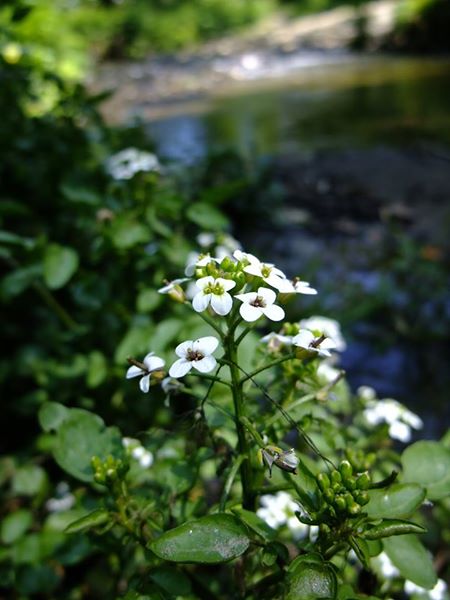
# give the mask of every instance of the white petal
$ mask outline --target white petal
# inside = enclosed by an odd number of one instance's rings
[[[144,373],[143,370],[138,367],[133,365],[127,370],[126,377],[127,379],[135,377],[143,374]]]
[[[199,371],[203,373],[207,373],[215,369],[216,363],[217,365],[216,360],[213,356],[207,355],[209,356],[206,356],[202,359],[197,361],[193,361],[192,363],[194,367],[195,368]]]
[[[177,378],[183,377],[185,375],[191,370],[192,366],[192,362],[185,359],[185,358],[181,358],[175,362],[170,368],[169,373],[170,377]]]
[[[321,342],[320,345],[320,349],[323,350],[328,350],[336,348],[336,345],[334,341],[330,338],[327,338]]]
[[[404,423],[398,421],[390,425],[389,430],[389,434],[391,438],[399,440],[405,443],[409,442],[411,439],[411,430],[409,426]]]
[[[331,354],[327,349],[323,349],[320,345],[317,349],[313,348],[309,348],[312,350],[316,350],[320,356],[325,357],[327,358],[331,356]]]
[[[195,295],[193,299],[192,304],[193,307],[196,312],[203,312],[208,306],[210,302],[211,298],[211,294],[205,294],[202,290]]]
[[[279,306],[278,305],[274,305],[272,304],[262,309],[262,312],[271,320],[276,321],[280,321],[284,318],[285,314],[284,310]]]
[[[278,285],[277,290],[283,293],[296,293],[296,289],[294,285],[291,281],[287,279],[283,279],[279,278],[278,281]]]
[[[272,273],[266,278],[264,278],[264,281],[273,287],[280,291],[284,291],[285,285],[286,287],[286,282],[287,280],[276,275]]]
[[[250,292],[246,293],[240,294],[235,295],[235,298],[247,303],[255,300],[257,296],[257,292]]]
[[[214,311],[218,314],[223,316],[229,314],[232,308],[232,299],[231,295],[226,292],[221,295],[217,295],[213,294],[211,300],[211,305]]]
[[[220,284],[226,292],[230,290],[236,286],[236,282],[228,279],[221,278],[216,278],[216,283]]]
[[[165,361],[161,358],[157,356],[152,356],[150,357],[146,358],[145,357],[144,362],[150,372],[158,369],[160,369],[165,366]]]
[[[308,348],[311,342],[315,339],[313,333],[308,330],[302,330],[293,338],[292,343],[296,346],[298,346],[304,348]]]
[[[216,337],[212,336],[206,336],[198,339],[193,342],[192,348],[194,352],[199,352],[204,355],[209,355],[213,353],[216,349],[219,343],[219,341]]]
[[[286,276],[283,271],[275,267],[273,267],[271,271],[271,275],[274,275],[282,279],[286,279]]]
[[[316,289],[310,287],[309,283],[305,282],[297,282],[294,287],[296,292],[297,293],[309,295],[315,295],[318,293]]]
[[[244,272],[259,277],[263,276],[262,275],[262,266],[258,264],[250,264],[244,268]]]
[[[148,374],[141,378],[140,383],[139,381],[139,386],[142,392],[146,393],[149,391],[150,383],[150,374]]]
[[[274,303],[276,299],[276,293],[272,290],[268,288],[263,287],[259,287],[258,290],[257,295],[262,297],[267,305],[270,305]]]
[[[255,307],[247,303],[243,303],[240,308],[240,313],[243,319],[248,322],[253,322],[260,318],[263,313],[261,307]]]
[[[199,279],[195,282],[198,288],[202,290],[207,286],[213,283],[214,282],[214,278],[212,276],[208,276]]]
[[[187,354],[192,347],[193,342],[191,339],[180,344],[175,348],[175,354],[181,358],[186,358]]]

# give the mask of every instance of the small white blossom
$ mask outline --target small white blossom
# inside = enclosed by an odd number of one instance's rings
[[[213,257],[208,253],[200,253],[193,252],[189,253],[185,270],[185,275],[188,277],[192,277],[197,269],[203,267],[207,265],[211,262],[218,262],[217,258]]]
[[[141,376],[139,386],[142,392],[147,393],[150,387],[150,376],[153,371],[160,370],[165,366],[165,362],[162,358],[155,356],[153,352],[149,352],[145,357],[142,363],[142,367],[133,365],[127,370],[126,377],[128,379]]]
[[[137,172],[151,172],[149,171],[159,172],[161,169],[157,156],[151,153],[139,150],[131,147],[124,150],[112,156],[107,160],[106,165],[107,170],[112,177],[117,180],[127,180],[132,178]]]
[[[261,342],[267,343],[269,350],[276,351],[279,347],[283,345],[287,346],[291,346],[292,342],[293,336],[289,336],[274,332],[270,332],[270,333],[266,335],[261,338]]]
[[[317,290],[311,287],[309,283],[297,278],[292,281],[288,279],[280,279],[278,290],[283,293],[297,294],[312,295],[317,295]]]
[[[302,329],[292,340],[293,345],[311,352],[316,353],[321,356],[328,357],[332,356],[329,350],[336,348],[333,340],[329,338],[326,338],[318,344],[318,338],[310,331],[306,329]]]
[[[228,314],[232,308],[232,298],[228,291],[235,287],[236,283],[234,281],[222,278],[215,278],[210,276],[199,279],[196,283],[197,287],[201,290],[194,296],[192,304],[195,312],[203,312],[210,305],[216,313],[223,316]]]
[[[405,579],[404,591],[409,595],[418,595],[425,600],[444,600],[448,599],[447,590],[447,585],[443,579],[438,579],[436,584],[430,591],[417,585],[411,581]]]
[[[293,535],[298,539],[307,537],[310,531],[310,527],[300,522],[294,514],[300,511],[300,507],[293,499],[291,495],[283,491],[281,491],[273,495],[265,495],[261,496],[260,501],[262,506],[257,510],[257,515],[267,523],[272,528],[277,529],[282,526],[286,525]]]
[[[177,287],[186,282],[189,281],[189,278],[180,278],[167,282],[162,288],[158,289],[158,293],[163,294],[168,294],[172,291],[176,290]]]
[[[362,399],[366,401],[368,401],[375,400],[376,396],[376,392],[375,389],[370,386],[363,385],[365,386],[360,386],[357,390],[357,395]]]
[[[154,457],[153,459],[153,454],[142,446],[136,446],[131,452],[132,457],[136,459],[139,463],[141,467],[146,468],[150,467],[153,463]]]
[[[202,373],[207,373],[213,370],[216,365],[216,360],[212,355],[218,346],[219,340],[213,336],[207,336],[194,341],[190,340],[183,342],[176,347],[175,352],[180,358],[170,367],[169,373],[170,377],[179,378],[187,374],[193,367]]]
[[[336,381],[340,375],[341,371],[332,366],[328,361],[322,361],[319,365],[317,369],[317,375],[320,380],[326,383],[332,383]]]
[[[258,258],[251,254],[238,251],[235,250],[234,257],[240,260],[244,260],[249,263],[243,268],[244,272],[254,276],[262,278],[265,283],[281,291],[287,284],[288,280],[283,272],[270,263],[262,263]]]
[[[204,248],[213,245],[216,239],[215,233],[203,232],[199,234],[198,234],[196,238],[197,241],[200,246]]]
[[[346,343],[343,337],[339,323],[332,319],[321,316],[313,316],[300,321],[300,327],[314,332],[315,333],[324,334],[326,337],[332,339],[335,345],[334,349],[338,351],[344,351],[346,348]]]
[[[381,553],[372,559],[372,561],[375,571],[380,574],[383,578],[388,579],[393,579],[399,576],[401,574],[397,568],[392,562],[389,557],[385,552],[381,552]]]
[[[386,399],[382,400],[372,400],[368,401],[367,406],[363,412],[363,416],[370,425],[377,425],[381,423],[387,423],[389,426],[389,433],[390,437],[406,443],[411,440],[411,428],[418,429],[423,428],[423,421],[415,414],[410,411],[400,403],[392,399]]]
[[[248,322],[252,322],[255,321],[264,315],[271,320],[275,321],[279,321],[283,319],[285,315],[284,310],[279,306],[274,304],[276,297],[276,293],[271,289],[260,287],[257,292],[253,292],[238,294],[234,296],[243,302],[240,308],[240,313],[243,319]]]
[[[56,497],[49,498],[46,502],[45,505],[46,510],[51,513],[62,512],[69,510],[74,506],[75,502],[75,497],[70,491],[69,485],[65,482],[61,482],[57,484],[55,491],[56,493]]]

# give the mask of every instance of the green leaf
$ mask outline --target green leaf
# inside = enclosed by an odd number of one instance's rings
[[[140,291],[137,296],[136,305],[138,312],[142,313],[151,312],[160,305],[163,299],[162,295],[155,290],[146,288]]]
[[[362,564],[367,570],[369,568],[370,556],[370,552],[369,547],[367,543],[364,539],[350,536],[349,541],[351,547]]]
[[[163,566],[153,570],[150,574],[150,579],[171,595],[184,597],[189,595],[191,592],[191,583],[187,576],[179,570],[169,566]]]
[[[433,567],[432,559],[429,553],[415,535],[408,535],[389,538],[383,541],[384,550],[387,554],[393,563],[399,570],[402,576],[419,586],[428,589],[432,589],[437,581],[437,577]]]
[[[160,558],[175,562],[209,564],[216,564],[223,563],[238,557],[246,551],[250,542],[245,527],[234,517],[228,514],[222,513],[206,516],[195,521],[188,522],[165,533],[148,547]]]
[[[65,533],[73,533],[96,527],[105,523],[110,520],[110,516],[107,510],[98,509],[94,511],[69,524],[65,529]]]
[[[0,539],[5,544],[10,544],[14,542],[18,539],[25,533],[32,523],[32,515],[30,511],[23,509],[19,509],[5,517],[1,524],[0,531]]]
[[[129,249],[139,244],[148,243],[152,238],[150,230],[147,226],[127,217],[117,217],[112,223],[111,232],[113,244],[119,249]]]
[[[74,249],[56,244],[49,244],[45,251],[43,262],[43,273],[45,282],[50,289],[58,289],[64,286],[70,279],[77,270],[79,263],[79,258],[77,253]]]
[[[37,495],[44,490],[47,483],[47,476],[45,470],[36,465],[26,465],[18,469],[13,478],[12,489],[15,495],[32,496]]]
[[[337,583],[336,576],[333,569],[330,564],[316,561],[310,561],[307,556],[302,560],[297,562],[295,568],[289,570],[287,578],[287,592],[285,596],[285,600],[314,600],[320,598],[335,599],[337,592]]]
[[[382,522],[365,531],[362,535],[366,540],[375,540],[387,537],[406,534],[416,534],[425,533],[426,529],[416,523],[395,519],[384,519]]]
[[[403,480],[406,482],[415,482],[425,487],[427,491],[427,498],[434,500],[438,500],[450,494],[450,449],[443,446],[440,442],[430,441],[419,441],[406,449],[403,453],[401,459],[403,467]]]
[[[87,365],[86,383],[89,388],[95,388],[99,386],[105,379],[107,375],[108,371],[108,367],[106,359],[103,353],[96,351],[92,351],[89,355],[87,361]]]
[[[57,431],[55,446],[53,451],[56,462],[67,472],[82,481],[89,482],[93,481],[93,471],[91,465],[91,460],[94,455],[104,459],[109,455],[120,458],[123,456],[122,438],[118,429],[114,427],[106,428],[99,417],[87,411],[72,409],[69,417],[64,420]]]
[[[258,535],[267,542],[274,540],[277,534],[275,530],[268,525],[264,520],[259,517],[253,512],[240,508],[232,509],[232,511],[244,524]]]
[[[42,275],[42,268],[41,264],[34,264],[29,266],[17,269],[7,275],[1,280],[0,289],[0,296],[8,300],[20,294]]]
[[[225,229],[228,225],[228,220],[219,210],[212,206],[205,203],[197,202],[192,204],[191,204],[186,213],[188,219],[202,228],[211,231],[219,231]]]
[[[39,410],[38,417],[40,425],[45,432],[56,430],[69,415],[69,410],[62,404],[54,402],[45,402]]]
[[[425,491],[419,484],[394,484],[387,489],[373,490],[369,491],[370,502],[365,506],[365,510],[371,518],[376,519],[381,518],[400,517],[408,517],[414,513],[417,508],[421,505],[425,498]]]

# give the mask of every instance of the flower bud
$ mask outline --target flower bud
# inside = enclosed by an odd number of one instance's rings
[[[235,269],[235,264],[230,257],[226,256],[222,259],[222,260],[220,264],[220,268],[224,271],[232,273]]]
[[[181,286],[177,284],[178,285],[174,285],[172,289],[168,292],[169,297],[173,300],[180,303],[184,303],[186,298],[184,291],[181,287]]]
[[[323,492],[328,489],[330,488],[330,480],[327,474],[325,473],[319,473],[316,478],[318,484],[320,488]]]
[[[353,475],[353,470],[352,466],[349,461],[345,460],[340,463],[339,469],[342,476],[344,480],[348,479],[349,478]]]
[[[362,492],[357,492],[354,497],[356,501],[360,506],[364,506],[368,503],[370,499],[368,493],[365,491],[360,491]]]
[[[356,487],[361,490],[367,490],[369,487],[371,482],[371,478],[368,472],[365,472],[358,476],[356,480]]]
[[[325,498],[329,503],[333,503],[335,498],[335,494],[333,490],[330,488],[327,489],[322,492]]]
[[[344,497],[340,495],[335,498],[335,500],[334,504],[339,512],[343,512],[347,509],[347,505],[346,501]]]

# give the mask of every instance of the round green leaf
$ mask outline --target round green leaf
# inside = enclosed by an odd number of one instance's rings
[[[337,592],[337,583],[336,576],[331,566],[327,563],[311,562],[305,560],[298,563],[295,569],[289,572],[288,577],[288,586],[285,600],[314,600],[320,598],[335,599]]]
[[[406,449],[403,453],[401,459],[403,467],[403,480],[406,482],[415,482],[427,488],[427,497],[432,500],[438,500],[450,494],[450,449],[438,442],[432,441],[419,441]]]
[[[229,561],[243,554],[249,546],[249,540],[245,527],[232,515],[222,513],[207,516],[184,524],[165,533],[148,547],[159,557],[165,560],[184,563],[216,564]]]
[[[69,410],[64,405],[54,402],[45,402],[41,407],[38,414],[39,421],[42,428],[46,433],[52,430],[56,430],[69,414]]]
[[[5,544],[10,544],[14,542],[22,536],[30,526],[32,523],[32,515],[30,511],[24,509],[20,509],[10,514],[5,517],[1,524],[0,531],[0,539]]]
[[[365,510],[371,518],[388,518],[392,517],[396,518],[409,517],[422,503],[425,498],[425,491],[420,485],[412,483],[410,484],[395,484],[386,489],[377,489],[369,491],[370,502],[366,505]]]
[[[267,524],[264,520],[259,517],[253,512],[243,509],[232,509],[233,513],[250,529],[258,535],[267,542],[272,541],[276,536],[276,531]]]
[[[114,427],[106,428],[99,417],[87,411],[77,410],[72,410],[70,416],[64,420],[57,432],[54,450],[54,457],[58,464],[67,472],[82,481],[88,482],[93,481],[93,471],[91,465],[91,460],[94,455],[104,459],[109,455],[121,458],[123,454],[122,438],[118,429]]]
[[[38,495],[41,492],[43,492],[47,484],[47,475],[43,468],[36,465],[25,465],[17,470],[14,476],[12,484],[12,489],[15,495],[32,496]]]
[[[49,244],[46,249],[44,257],[43,268],[44,279],[49,288],[54,289],[58,289],[64,286],[69,280],[78,268],[79,260],[77,252],[71,248],[62,246],[57,244]]]
[[[200,202],[196,202],[189,207],[186,214],[188,219],[205,230],[214,231],[220,231],[227,227],[228,223],[228,219],[216,208],[208,204]]]
[[[431,556],[415,535],[406,535],[384,539],[383,541],[384,550],[387,554],[393,563],[399,570],[402,576],[419,586],[428,589],[432,589],[437,581],[437,577],[433,567]]]

